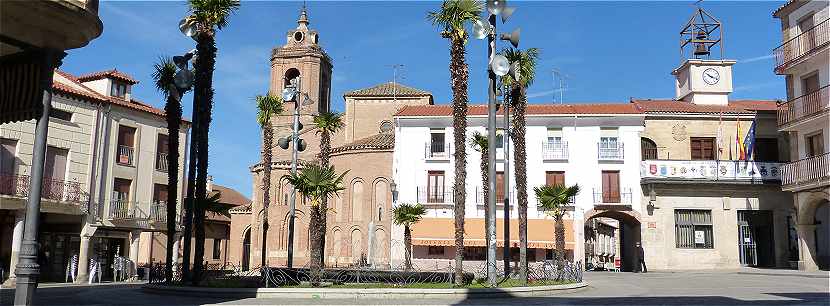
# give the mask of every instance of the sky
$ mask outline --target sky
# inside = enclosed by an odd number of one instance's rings
[[[552,69],[561,70],[565,82],[564,103],[627,103],[630,98],[673,98],[675,81],[670,72],[680,64],[679,32],[695,9],[693,1],[508,1],[518,9],[506,24],[498,23],[499,33],[521,28],[520,48],[539,47],[541,54],[534,83],[527,90],[530,103],[551,103],[559,101],[559,86]],[[437,105],[451,102],[448,41],[425,18],[427,12],[440,8],[440,1],[307,1],[310,27],[320,32],[320,43],[333,60],[332,101],[334,110],[344,111],[343,93],[393,80],[393,65],[402,65],[397,82],[431,92]],[[268,91],[270,50],[284,44],[287,31],[294,29],[302,1],[242,1],[240,8],[217,35],[218,54],[214,79],[215,103],[210,135],[210,173],[218,184],[233,188],[248,196],[253,192],[249,167],[259,160],[261,143],[253,97]],[[115,68],[141,81],[133,87],[133,97],[162,109],[164,98],[153,87],[152,67],[159,57],[182,54],[195,47],[194,42],[180,33],[177,24],[187,13],[187,4],[182,1],[101,1],[99,14],[104,26],[103,34],[85,47],[69,51],[61,69],[76,75]],[[783,78],[774,74],[771,50],[781,44],[780,22],[771,13],[785,1],[705,1],[702,6],[724,24],[725,58],[738,60],[733,69],[733,99],[780,99],[786,95]],[[486,42],[471,38],[467,46],[469,70],[469,97],[472,104],[487,101]],[[184,115],[190,119],[192,99],[190,94],[184,97]],[[499,42],[499,49],[509,46],[507,42]]]

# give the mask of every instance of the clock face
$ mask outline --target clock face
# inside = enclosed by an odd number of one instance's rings
[[[720,78],[720,76],[717,70],[712,68],[709,68],[703,71],[703,81],[706,83],[710,85],[714,85],[718,83]]]

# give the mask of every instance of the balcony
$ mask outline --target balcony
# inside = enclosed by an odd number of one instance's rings
[[[166,223],[167,219],[167,205],[165,201],[154,201],[150,207],[149,220],[152,222]]]
[[[103,25],[98,16],[99,0],[40,0],[36,1],[0,1],[0,26],[3,30],[3,36],[8,37],[27,45],[38,48],[50,48],[60,50],[74,49],[85,46],[93,39],[99,36],[103,29]],[[0,48],[0,56],[11,54],[27,46],[8,47],[4,44],[4,48]]]
[[[779,129],[785,129],[799,122],[827,113],[830,108],[830,85],[823,87],[816,91],[801,96],[786,102],[778,105],[777,115]]]
[[[785,70],[807,58],[828,44],[830,40],[830,31],[828,31],[828,19],[809,29],[797,36],[787,41],[772,51],[776,61],[775,74],[784,74]]]
[[[416,194],[417,192],[417,202],[422,204],[428,208],[452,208],[454,204],[453,203],[453,190],[443,189],[443,191],[437,191],[431,190],[425,187],[417,187]]]
[[[169,154],[160,152],[156,154],[156,158],[155,169],[158,171],[167,173],[169,169],[168,164],[168,155]]]
[[[777,182],[781,180],[781,170],[782,164],[777,162],[764,162],[723,160],[719,161],[713,160],[646,160],[641,162],[641,183],[756,183]]]
[[[603,161],[622,161],[624,158],[624,146],[622,143],[614,142],[599,142],[597,148],[598,146],[598,160]]]
[[[632,198],[633,196],[631,188],[622,189],[617,192],[604,193],[602,188],[593,188],[593,198],[595,206],[612,205],[626,205],[630,206],[632,203]]]
[[[69,182],[61,180],[44,179],[41,191],[41,198],[58,202],[66,202],[78,204],[86,204],[89,199],[88,194],[83,191],[79,182]],[[30,186],[30,177],[27,175],[6,175],[4,174],[0,176],[0,195],[27,198]]]
[[[119,145],[117,153],[117,163],[120,165],[130,166],[134,166],[134,148],[129,146]]]
[[[450,148],[450,143],[445,143],[436,142],[434,143],[425,143],[425,158],[428,160],[449,160],[451,155]]]
[[[830,153],[823,154],[806,158],[793,162],[788,163],[783,166],[782,172],[782,189],[786,191],[798,191],[827,186],[830,185]]]
[[[475,202],[477,206],[483,206],[487,204],[484,200],[484,195],[483,188],[477,185],[475,195]],[[496,205],[501,208],[504,204],[504,200],[505,196],[503,192],[498,192],[500,193],[495,194],[496,198]],[[514,202],[516,195],[514,191],[510,191],[509,196],[511,203],[515,204]],[[492,196],[494,195],[491,191],[490,195]]]
[[[568,143],[565,141],[557,141],[553,142],[545,141],[542,144],[542,156],[543,160],[548,161],[558,161],[556,160],[564,161],[568,160]]]
[[[136,203],[124,200],[111,200],[109,210],[109,215],[108,219],[113,221],[136,220],[142,219],[145,217],[145,213],[138,207],[138,203]]]

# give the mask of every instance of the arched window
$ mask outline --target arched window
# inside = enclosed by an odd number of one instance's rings
[[[363,181],[357,181],[353,183],[352,188],[351,199],[350,203],[351,213],[351,221],[359,221],[362,219],[361,212],[363,211],[364,199]]]
[[[649,160],[658,159],[658,155],[657,146],[655,142],[648,138],[642,137],[641,140],[641,148],[642,160]]]
[[[388,120],[383,120],[385,121],[382,121],[379,128],[379,132],[382,133],[387,133],[392,132],[393,128],[394,128],[392,122]]]
[[[284,87],[286,87],[290,85],[292,80],[299,77],[300,73],[298,69],[294,68],[290,68],[285,72],[284,79]]]

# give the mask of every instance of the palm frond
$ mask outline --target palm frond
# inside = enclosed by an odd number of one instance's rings
[[[197,203],[199,206],[204,207],[206,212],[210,212],[216,215],[221,215],[231,219],[231,216],[229,210],[234,206],[226,204],[220,202],[219,200],[221,197],[221,192],[217,192],[204,200]]]
[[[431,22],[434,26],[438,27],[452,39],[465,40],[465,42],[467,37],[466,26],[468,22],[478,19],[484,7],[482,1],[472,0],[446,0],[442,3],[440,11],[431,11],[427,13],[427,20]]]
[[[314,116],[313,122],[318,129],[318,132],[322,132],[324,131],[330,134],[334,134],[340,130],[344,127],[344,123],[342,119],[343,113],[331,112],[325,112]]]
[[[416,223],[420,221],[426,213],[426,208],[421,204],[402,203],[394,208],[392,212],[393,216],[393,221],[396,225],[400,225],[409,226]]]
[[[174,79],[177,68],[170,57],[160,56],[158,60],[154,65],[154,70],[152,76],[157,90],[167,96],[170,94],[171,85],[174,85]]]
[[[538,200],[540,203],[540,207],[548,211],[556,216],[561,216],[564,212],[565,207],[569,204],[570,198],[577,195],[581,188],[576,184],[569,187],[562,185],[546,185],[535,187],[534,191]]]
[[[255,98],[257,105],[258,112],[257,115],[257,122],[263,127],[267,124],[272,116],[279,114],[283,112],[283,102],[280,96],[269,95],[265,96],[258,95]]]
[[[324,166],[314,163],[305,166],[299,173],[295,173],[287,178],[288,182],[292,185],[294,189],[310,199],[313,205],[319,204],[322,199],[337,195],[337,193],[345,189],[343,185],[343,179],[348,171],[338,175],[335,171],[333,166]]]
[[[481,152],[485,149],[488,148],[488,140],[487,136],[484,135],[477,131],[470,137],[469,141],[469,145],[475,149],[476,151]]]
[[[191,17],[198,21],[200,25],[206,28],[212,29],[215,27],[220,30],[227,26],[228,21],[228,17],[236,11],[240,5],[240,0],[187,0],[190,8]]]
[[[522,87],[527,88],[534,82],[536,68],[540,54],[539,48],[530,48],[523,51],[515,48],[504,48],[501,53],[512,63],[518,61],[520,69],[520,79],[518,84]],[[513,85],[515,81],[511,75],[509,74],[501,77],[504,84]]]

